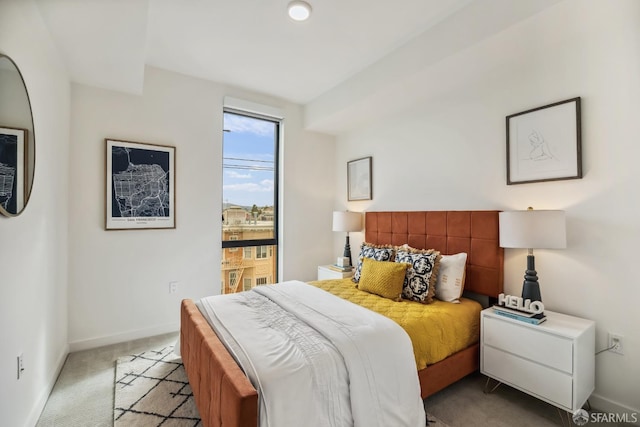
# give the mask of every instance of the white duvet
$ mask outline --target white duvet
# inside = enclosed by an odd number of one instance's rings
[[[299,281],[291,281],[275,285],[259,286],[249,292],[203,298],[198,305],[258,391],[260,406],[260,427],[404,427],[425,426],[425,416],[411,341],[403,329],[390,319]]]

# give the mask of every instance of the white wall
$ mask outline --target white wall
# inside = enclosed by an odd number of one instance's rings
[[[69,118],[69,82],[66,72],[57,57],[37,8],[31,0],[9,0],[0,2],[0,52],[12,57],[21,70],[29,93],[33,111],[36,146],[36,166],[33,190],[29,203],[20,217],[0,219],[0,392],[0,424],[10,426],[34,425],[53,385],[67,352],[67,245]],[[24,376],[17,381],[16,358],[22,352],[24,356]]]
[[[607,2],[596,0],[567,0],[483,42],[422,71],[413,78],[433,87],[429,96],[397,115],[338,137],[336,205],[354,210],[525,209],[530,206],[540,209],[563,209],[567,211],[568,249],[561,251],[536,251],[536,261],[546,308],[592,319],[597,322],[597,348],[605,348],[607,331],[624,335],[625,356],[606,352],[596,357],[596,390],[590,401],[595,407],[607,410],[631,409],[640,412],[640,336],[637,332],[640,316],[637,306],[640,290],[635,280],[640,229],[637,220],[640,146],[638,142],[640,101],[640,2],[629,0]],[[582,137],[584,179],[508,186],[505,181],[505,116],[576,96],[582,96]],[[350,159],[373,155],[373,201],[345,203],[345,163]],[[519,294],[525,265],[525,251],[505,250],[505,292]],[[353,236],[352,247],[357,248],[362,240],[362,232]],[[334,251],[340,251],[344,237],[334,238]]]
[[[281,280],[294,278],[306,280],[315,278],[316,266],[332,257],[331,213],[333,196],[335,143],[333,138],[301,130],[301,107],[278,100],[190,77],[153,68],[147,68],[143,96],[131,95],[74,84],[72,88],[71,166],[70,185],[70,221],[69,339],[72,350],[100,345],[178,329],[180,299],[218,294],[220,290],[222,171],[222,108],[224,95],[281,108],[285,111],[281,184],[283,189],[281,259],[284,263],[280,276]],[[105,138],[164,144],[176,146],[177,229],[173,230],[104,231]],[[169,294],[169,281],[179,281],[181,285],[177,294]]]
[[[640,76],[640,3],[633,0],[568,0],[474,47],[421,71],[420,80],[433,86],[428,98],[408,106],[404,113],[341,136],[336,147],[332,138],[302,130],[300,107],[260,95],[151,68],[147,69],[143,97],[74,85],[70,103],[68,78],[32,0],[5,0],[0,3],[0,51],[12,57],[22,70],[33,105],[37,151],[35,183],[28,207],[18,218],[0,218],[0,332],[0,410],[3,425],[34,425],[71,343],[77,349],[177,329],[179,299],[217,293],[219,288],[221,171],[222,99],[227,95],[280,107],[286,111],[283,174],[282,279],[314,279],[316,264],[326,263],[342,252],[345,235],[330,232],[332,208],[358,210],[489,209],[558,208],[567,210],[569,247],[563,251],[538,251],[536,258],[547,308],[594,319],[598,326],[598,346],[603,349],[607,330],[624,335],[625,356],[607,353],[597,356],[597,388],[592,403],[599,408],[640,408],[639,369],[640,338],[634,328],[640,317],[634,305],[640,294],[633,272],[639,229],[635,216],[638,154]],[[104,141],[107,137],[177,146],[177,230],[104,232]],[[505,186],[504,116],[573,96],[583,97],[584,178],[580,180],[511,186]],[[371,202],[345,203],[346,161],[366,155],[374,156],[374,198]],[[510,294],[519,292],[525,252],[506,251],[505,288]],[[23,352],[26,371],[19,382],[15,376],[15,360]],[[179,280],[184,286],[177,295],[168,294],[168,281]],[[353,233],[352,247],[356,250],[363,234]]]

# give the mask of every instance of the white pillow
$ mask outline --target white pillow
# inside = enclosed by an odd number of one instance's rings
[[[464,288],[465,270],[467,255],[465,252],[452,255],[442,255],[440,261],[437,280],[435,290],[437,299],[454,303],[458,303]]]

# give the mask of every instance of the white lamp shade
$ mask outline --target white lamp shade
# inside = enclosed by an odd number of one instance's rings
[[[362,227],[362,214],[358,212],[351,212],[333,211],[333,231],[340,232],[350,232],[361,231]]]
[[[499,212],[499,219],[500,247],[507,248],[548,249],[559,249],[566,248],[566,227],[565,212],[558,210],[526,210],[522,211],[517,211]]]

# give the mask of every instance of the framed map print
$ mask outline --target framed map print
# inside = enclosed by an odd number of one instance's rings
[[[110,230],[139,229],[163,229],[176,227],[175,216],[175,147],[143,143],[106,139],[106,214],[105,229]]]
[[[13,215],[21,212],[24,206],[25,186],[25,144],[27,137],[27,130],[4,127],[0,127],[0,208],[0,212],[6,212]]]

